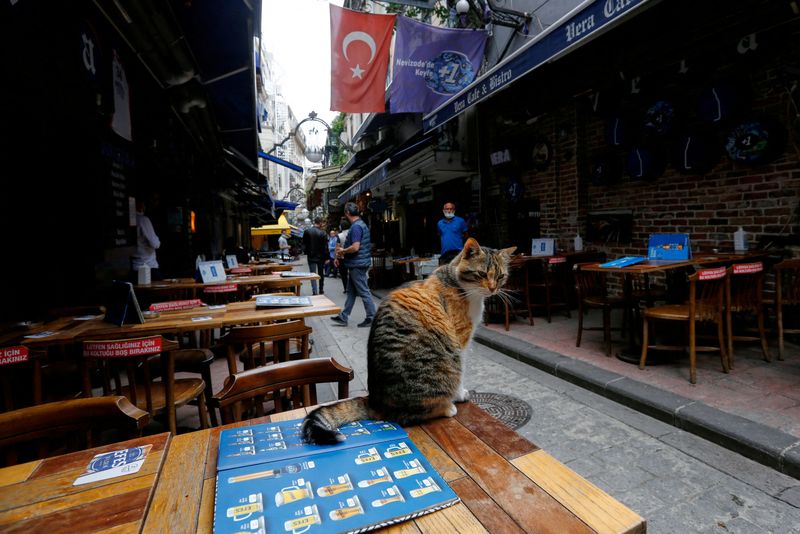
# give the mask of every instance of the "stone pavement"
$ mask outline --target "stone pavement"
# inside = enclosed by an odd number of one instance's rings
[[[472,391],[513,395],[532,406],[532,417],[518,432],[647,519],[649,533],[730,532],[800,532],[800,482],[695,435],[650,417],[494,350],[480,343],[474,343],[466,358],[466,386]],[[356,377],[351,386],[351,394],[366,391],[366,343],[369,329],[354,326],[364,319],[363,306],[358,298],[348,327],[337,326],[326,317],[307,320],[314,330],[314,357],[331,356],[354,369]],[[341,305],[345,300],[339,280],[327,279],[326,295]]]

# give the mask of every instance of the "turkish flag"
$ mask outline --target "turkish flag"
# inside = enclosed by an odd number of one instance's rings
[[[392,31],[396,15],[373,15],[346,9],[330,4],[331,35],[331,110],[346,112],[385,112],[385,90]]]

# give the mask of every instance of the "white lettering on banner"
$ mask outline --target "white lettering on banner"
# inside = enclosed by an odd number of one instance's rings
[[[587,33],[595,27],[595,19],[593,14],[580,21],[567,24],[565,28],[567,42],[570,42],[576,38],[586,33]]]
[[[85,69],[94,75],[96,74],[96,70],[94,48],[94,42],[87,34],[83,33],[81,36],[83,41],[83,46],[82,57]]]
[[[626,9],[630,4],[632,0],[606,0],[603,12],[605,17],[609,18],[613,16]]]
[[[139,355],[157,354],[162,351],[161,337],[146,338],[120,342],[84,342],[84,355],[92,357],[123,357]]]
[[[462,100],[463,101],[458,101],[454,102],[454,111],[457,113],[465,109],[466,107],[466,102]],[[435,126],[437,124],[436,123],[435,119],[431,121],[431,127]]]
[[[550,264],[556,264],[565,263],[567,259],[566,257],[553,257],[548,260],[549,265]]]
[[[238,284],[226,284],[222,285],[211,286],[204,288],[204,293],[216,293],[235,292],[238,288]]]
[[[9,347],[0,349],[0,365],[24,362],[29,360],[29,352],[27,347],[21,346],[16,346],[14,347]]]
[[[763,262],[754,262],[756,263],[740,264],[735,264],[733,267],[733,274],[744,274],[755,273],[763,271]]]
[[[492,165],[496,165],[509,162],[511,161],[511,157],[509,149],[504,149],[506,150],[497,151],[490,154],[490,158]]]
[[[720,267],[718,268],[710,269],[706,269],[699,271],[698,276],[698,280],[709,280],[718,279],[724,277],[726,273],[726,267]]]
[[[155,303],[151,304],[149,308],[150,311],[164,311],[175,310],[190,309],[201,305],[201,299],[189,299],[187,300],[183,300]]]
[[[490,77],[489,83],[490,87],[490,90],[494,90],[498,88],[508,82],[512,77],[512,71],[509,69],[494,75]],[[483,92],[485,95],[485,87]]]

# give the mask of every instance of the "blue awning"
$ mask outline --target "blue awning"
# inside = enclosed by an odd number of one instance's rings
[[[266,153],[262,151],[258,151],[258,156],[264,159],[266,159],[275,163],[286,167],[292,170],[303,173],[303,168],[295,164],[273,155]]]
[[[468,108],[484,100],[545,63],[551,62],[587,43],[633,15],[642,11],[643,6],[651,7],[661,0],[628,0],[622,1],[600,0],[587,0],[578,6],[523,46],[431,113],[423,117],[423,128],[426,133],[454,118]]]
[[[281,200],[275,200],[273,204],[275,209],[280,209],[286,211],[292,211],[296,209],[299,204],[297,203]]]
[[[386,180],[389,177],[387,167],[392,160],[388,158],[338,196],[339,203],[344,202],[350,199],[361,193],[369,190]]]

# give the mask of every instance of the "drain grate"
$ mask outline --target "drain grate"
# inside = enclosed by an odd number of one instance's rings
[[[507,395],[495,393],[470,391],[470,400],[485,410],[491,415],[512,429],[516,430],[523,426],[531,419],[532,413],[532,409],[528,403],[518,398]]]

